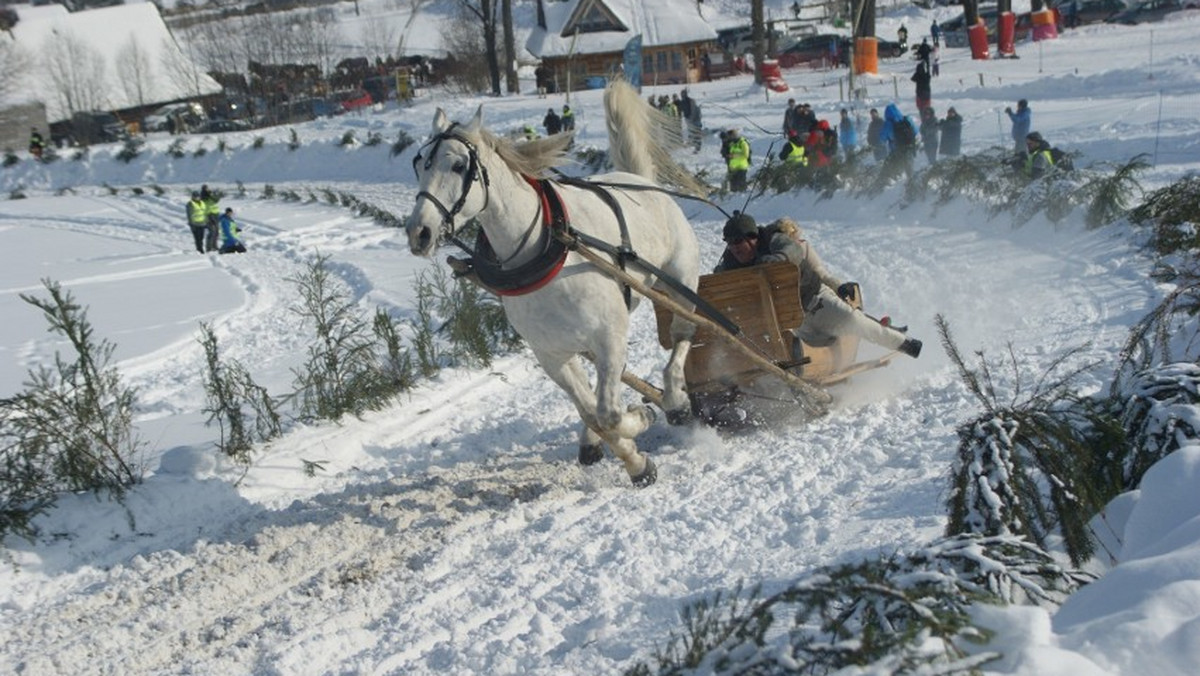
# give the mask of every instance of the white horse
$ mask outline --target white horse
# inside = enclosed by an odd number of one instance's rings
[[[631,276],[692,307],[664,278],[671,278],[692,291],[698,282],[699,254],[695,234],[675,200],[655,185],[654,176],[693,189],[662,148],[666,121],[648,106],[629,85],[618,81],[607,88],[605,102],[612,162],[623,171],[592,177],[589,181],[539,180],[551,167],[564,163],[570,133],[532,141],[516,142],[500,138],[482,127],[482,106],[467,124],[451,123],[440,108],[434,116],[432,137],[413,160],[420,188],[406,228],[412,253],[430,257],[441,243],[454,239],[462,225],[474,219],[483,231],[472,258],[483,282],[500,294],[509,321],[530,346],[542,368],[572,399],[584,423],[580,437],[579,462],[592,465],[603,457],[602,440],[622,462],[635,485],[649,485],[656,480],[655,464],[638,450],[634,440],[655,418],[646,405],[624,406],[620,381],[626,363],[630,308],[638,299],[622,284],[561,243],[554,232],[575,232],[608,254],[607,245],[634,252],[638,261],[620,262]],[[663,373],[663,406],[673,423],[691,414],[682,370],[696,327],[678,316],[671,323],[673,349]],[[595,363],[596,384],[591,386],[581,355]],[[643,262],[663,272],[654,275]],[[680,123],[673,119],[676,138]]]

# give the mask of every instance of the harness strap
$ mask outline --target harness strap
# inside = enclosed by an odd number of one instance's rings
[[[614,257],[618,266],[623,272],[626,268],[626,263],[637,259],[637,254],[633,251],[627,223],[622,208],[612,193],[601,185],[584,181],[559,181],[591,192],[601,199],[614,213],[617,219],[620,231],[621,243],[620,248],[607,245],[605,251]],[[632,308],[632,289],[627,285],[623,285],[622,290],[624,299],[627,309]],[[564,226],[569,227],[565,221]]]
[[[483,285],[498,296],[518,296],[534,292],[551,282],[563,268],[568,254],[568,246],[553,234],[566,227],[567,217],[565,207],[549,182],[525,177],[538,195],[544,233],[539,239],[541,251],[527,263],[511,269],[505,269],[499,261],[485,234],[481,231],[477,238],[470,263]]]
[[[660,279],[695,306],[697,311],[734,336],[741,336],[742,332],[739,326],[723,314],[715,307],[677,279],[667,274],[660,268],[638,257],[632,251],[629,262]],[[615,257],[618,252],[616,247],[602,240],[580,232],[571,227],[565,232],[555,232],[556,236],[563,239],[572,249],[582,245],[601,250]]]

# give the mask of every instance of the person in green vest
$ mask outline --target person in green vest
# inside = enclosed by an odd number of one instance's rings
[[[197,251],[201,254],[205,253],[205,243],[208,230],[208,220],[207,205],[203,202],[199,191],[192,191],[191,197],[186,206],[187,220],[192,233]]]
[[[1024,164],[1024,173],[1031,180],[1044,176],[1054,165],[1053,157],[1050,151],[1051,147],[1039,132],[1034,131],[1026,135],[1025,139],[1027,151]]]
[[[207,233],[205,250],[209,252],[217,250],[217,241],[218,237],[220,212],[219,203],[220,196],[210,190],[206,184],[201,186],[200,197],[205,206],[208,232]]]
[[[746,180],[751,160],[751,149],[747,140],[743,137],[738,129],[730,129],[726,136],[726,144],[722,150],[722,155],[726,159],[730,189],[734,192],[743,192],[747,186]]]
[[[575,117],[573,112],[569,105],[564,104],[562,108],[561,120],[562,124],[562,130],[565,132],[569,132],[575,130]]]

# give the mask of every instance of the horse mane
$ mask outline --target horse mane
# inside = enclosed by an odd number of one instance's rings
[[[512,170],[521,174],[539,178],[546,178],[546,170],[565,164],[569,161],[567,149],[573,139],[574,132],[554,134],[541,139],[514,141],[500,136],[484,128],[480,127],[472,132],[468,131],[468,135],[473,135],[478,144],[492,149]]]
[[[609,158],[616,169],[635,174],[664,185],[672,186],[694,196],[705,196],[709,188],[672,158],[669,150],[684,145],[680,119],[653,108],[639,96],[636,90],[623,79],[615,79],[606,87],[604,98],[609,145]]]

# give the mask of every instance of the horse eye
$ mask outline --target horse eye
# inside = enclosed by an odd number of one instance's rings
[[[453,172],[461,174],[466,170],[466,164],[463,160],[458,160],[454,162],[451,168]]]

